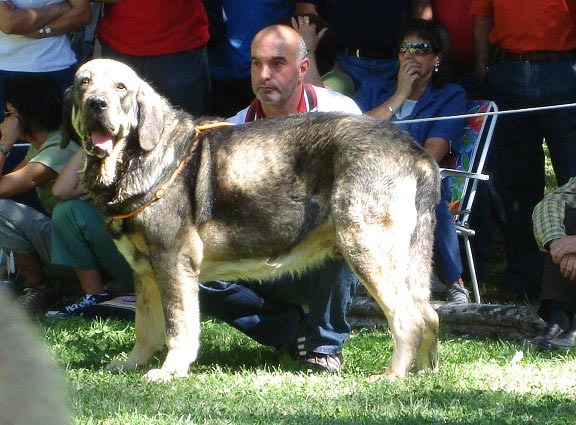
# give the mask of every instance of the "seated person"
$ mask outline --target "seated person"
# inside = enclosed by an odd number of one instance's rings
[[[103,217],[90,202],[80,182],[80,173],[83,152],[79,149],[66,165],[56,180],[52,189],[53,195],[62,201],[55,207],[52,217],[52,263],[74,269],[85,295],[82,300],[55,311],[50,311],[47,316],[61,318],[81,314],[85,308],[110,300],[112,291],[130,291],[134,288],[133,274],[130,266],[118,250],[114,242],[107,232]],[[111,280],[117,287],[108,289],[104,283]]]
[[[62,119],[61,91],[57,83],[49,76],[31,76],[5,80],[4,95],[7,106],[6,117],[0,125],[0,168],[4,165],[6,158],[17,139],[26,140],[31,145],[25,158],[9,173],[0,177],[0,247],[13,252],[16,265],[24,278],[24,295],[19,299],[29,313],[37,313],[49,307],[57,301],[56,277],[73,281],[73,275],[52,264],[50,259],[52,222],[50,217],[29,206],[20,204],[8,198],[35,188],[43,206],[50,214],[58,200],[52,196],[51,189],[56,178],[69,159],[80,147],[75,143],[70,143],[66,149],[60,149],[62,134],[59,130]]]
[[[369,82],[363,85],[356,98],[360,106],[370,116],[381,119],[390,120],[410,133],[421,146],[439,162],[452,152],[457,152],[463,126],[463,120],[445,120],[403,124],[402,120],[465,114],[466,92],[457,85],[449,84],[451,61],[451,46],[448,32],[444,26],[436,21],[413,19],[404,24],[400,34],[399,57],[400,66],[396,85],[382,87],[379,93],[371,90]],[[435,231],[434,258],[435,270],[441,280],[448,288],[448,301],[459,303],[470,303],[469,291],[463,286],[461,261],[457,236],[453,218],[448,208],[450,200],[450,181],[445,177],[442,182],[442,198],[436,209],[437,224]]]
[[[539,309],[539,315],[548,323],[543,332],[531,341],[538,349],[549,350],[568,349],[574,346],[576,341],[576,241],[576,178],[572,178],[564,185],[545,197],[535,208],[532,215],[535,238],[541,250],[546,253],[541,299]]]
[[[331,260],[317,269],[299,276],[279,278],[269,282],[209,282],[200,284],[200,304],[202,313],[210,315],[225,321],[259,342],[299,354],[305,367],[339,373],[343,363],[342,352],[343,344],[351,330],[346,318],[358,280],[342,258]],[[254,38],[251,48],[251,85],[256,98],[251,104],[229,120],[237,125],[263,118],[296,112],[335,111],[360,114],[359,108],[350,98],[329,90],[303,83],[310,64],[304,40],[295,30],[283,25],[274,25],[263,29]],[[297,340],[299,336],[303,337],[300,345]]]

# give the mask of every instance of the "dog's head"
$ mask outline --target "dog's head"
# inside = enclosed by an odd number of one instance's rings
[[[67,90],[65,102],[66,114],[70,120],[70,125],[81,140],[85,151],[88,156],[103,158],[115,155],[115,150],[121,149],[129,137],[133,137],[138,143],[141,149],[146,152],[152,150],[159,141],[163,125],[163,113],[164,101],[146,82],[139,78],[131,68],[122,63],[108,59],[94,59],[81,66],[75,74],[73,86]]]

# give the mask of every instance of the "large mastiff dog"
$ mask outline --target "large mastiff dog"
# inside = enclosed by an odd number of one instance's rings
[[[386,314],[395,345],[386,376],[405,377],[412,366],[417,370],[437,367],[437,315],[429,303],[429,280],[435,219],[434,210],[439,198],[439,171],[434,161],[403,132],[381,121],[365,117],[311,113],[274,118],[240,126],[202,127],[194,117],[175,109],[127,66],[111,60],[95,59],[78,69],[69,97],[71,122],[86,151],[82,183],[109,220],[109,229],[134,270],[136,278],[136,343],[127,360],[113,363],[108,368],[129,370],[145,364],[167,342],[168,352],[162,368],[148,371],[147,380],[167,380],[174,376],[185,376],[198,351],[200,324],[197,282],[219,279],[265,279],[285,273],[298,273],[338,254],[342,255]]]

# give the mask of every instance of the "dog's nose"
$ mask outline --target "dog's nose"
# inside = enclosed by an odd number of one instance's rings
[[[107,109],[108,105],[108,103],[106,99],[102,96],[91,96],[87,101],[87,105],[92,109],[96,111],[99,111]]]

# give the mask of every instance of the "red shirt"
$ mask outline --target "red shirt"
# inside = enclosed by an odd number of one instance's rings
[[[472,14],[487,17],[494,17],[494,26],[489,37],[491,43],[507,50],[519,53],[541,50],[562,51],[576,49],[576,6],[573,0],[472,0]]]
[[[104,13],[98,24],[97,31],[98,37],[111,48],[121,53],[136,56],[151,56],[175,53],[205,46],[209,39],[207,15],[201,0],[124,0],[117,3],[105,4]]]
[[[450,34],[456,62],[471,62],[474,57],[474,44],[473,39],[474,35],[473,24],[473,16],[470,10],[472,0],[432,0],[433,14],[435,18],[446,26]]]

